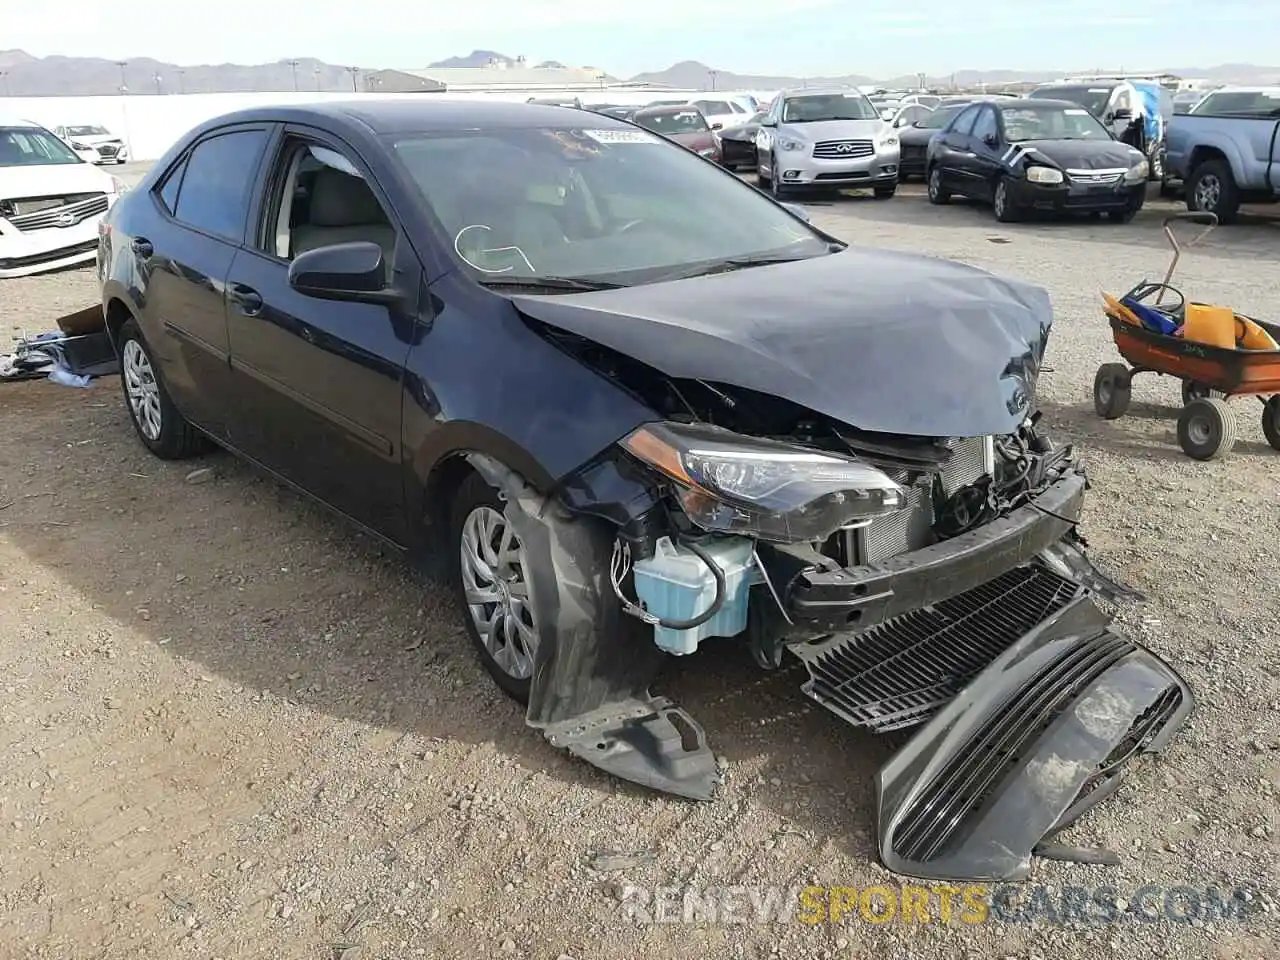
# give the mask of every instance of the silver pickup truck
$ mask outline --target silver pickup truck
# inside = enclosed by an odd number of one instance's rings
[[[1174,115],[1167,130],[1167,171],[1169,178],[1183,180],[1187,209],[1215,213],[1220,223],[1231,223],[1242,203],[1272,203],[1280,201],[1280,88],[1224,88],[1209,95],[1186,114]]]

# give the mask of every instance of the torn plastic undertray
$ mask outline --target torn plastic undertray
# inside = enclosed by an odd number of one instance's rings
[[[689,714],[669,701],[648,694],[665,657],[642,622],[625,614],[615,598],[608,574],[616,527],[601,517],[571,514],[556,500],[540,496],[511,473],[487,458],[471,455],[468,460],[504,495],[506,516],[520,536],[531,568],[554,571],[554,577],[532,577],[533,603],[539,625],[539,641],[526,716],[527,724],[542,731],[549,741],[609,773],[654,789],[692,799],[710,799],[718,783],[717,767],[703,730]]]
[[[910,876],[958,881],[1008,881],[1025,879],[1036,849],[1114,790],[1130,762],[1141,754],[1160,750],[1191,713],[1195,699],[1183,680],[1159,657],[1110,628],[1110,619],[1083,593],[1012,645],[923,726],[877,775],[878,831],[881,857],[888,868]]]

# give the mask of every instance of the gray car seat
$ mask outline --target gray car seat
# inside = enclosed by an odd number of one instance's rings
[[[365,241],[376,243],[382,248],[389,270],[393,260],[396,235],[379,202],[365,181],[330,167],[324,167],[317,171],[312,182],[308,222],[296,225],[292,231],[293,256],[321,247],[344,242]]]

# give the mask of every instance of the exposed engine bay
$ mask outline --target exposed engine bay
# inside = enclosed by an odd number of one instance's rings
[[[1033,852],[1051,856],[1047,842],[1114,787],[1127,759],[1161,748],[1193,707],[1191,692],[1163,660],[1117,634],[1097,605],[1141,598],[1091,564],[1077,529],[1087,478],[1071,447],[1055,447],[1031,412],[1007,435],[924,437],[868,432],[773,396],[717,381],[672,377],[590,339],[526,319],[540,334],[654,410],[655,418],[581,471],[556,494],[554,511],[481,462],[526,525],[521,539],[561,574],[557,596],[535,597],[541,623],[546,610],[562,632],[535,679],[527,719],[553,743],[619,775],[684,797],[710,799],[719,779],[702,727],[679,707],[647,692],[662,659],[691,654],[711,638],[746,644],[762,669],[778,669],[790,653],[808,672],[803,693],[855,727],[879,732],[915,727],[919,732],[879,774],[880,842],[884,862],[909,876],[1015,880],[1027,874]],[[584,554],[602,575],[583,577]]]

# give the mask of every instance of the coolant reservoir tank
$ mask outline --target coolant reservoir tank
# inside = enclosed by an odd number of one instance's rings
[[[637,598],[647,611],[663,620],[690,620],[709,609],[715,599],[716,585],[712,571],[702,559],[686,547],[674,544],[668,536],[657,540],[654,556],[636,562],[633,568]],[[747,622],[749,589],[760,577],[754,561],[754,542],[746,537],[715,537],[700,541],[698,545],[716,564],[724,574],[725,586],[723,603],[715,615],[699,626],[684,631],[656,625],[654,640],[659,649],[677,655],[693,653],[702,639],[712,636],[732,637],[744,632]]]

